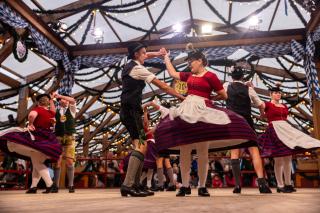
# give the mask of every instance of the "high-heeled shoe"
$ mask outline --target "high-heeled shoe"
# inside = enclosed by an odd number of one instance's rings
[[[233,193],[236,194],[240,194],[241,192],[241,186],[237,185],[236,185],[233,190]]]

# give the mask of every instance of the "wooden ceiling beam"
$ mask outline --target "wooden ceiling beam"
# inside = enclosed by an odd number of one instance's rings
[[[228,46],[247,45],[270,43],[290,42],[293,38],[298,41],[302,41],[306,30],[302,28],[303,29],[298,29],[282,30],[266,32],[259,31],[255,32],[239,33],[235,34],[219,35],[200,37],[178,38],[165,39],[157,40],[147,40],[143,42],[148,46],[148,50],[151,51],[159,50],[160,48],[165,47],[168,49],[185,49],[186,44],[193,43],[195,48],[222,47]],[[86,55],[118,54],[126,54],[128,45],[132,44],[132,40],[131,42],[113,43],[99,44],[83,45],[70,47],[73,56]]]
[[[50,78],[54,76],[54,72],[53,71],[57,68],[55,67],[51,67],[46,69],[45,69],[29,75],[25,77],[27,78],[26,79],[27,83],[31,82],[37,79],[41,79],[40,78],[44,80],[48,78]]]
[[[13,38],[10,38],[10,40],[6,42],[2,48],[0,50],[0,63],[1,65],[3,61],[6,60],[6,59],[12,52],[13,45],[14,41],[13,43]]]
[[[1,72],[0,73],[0,82],[8,86],[13,87],[13,88],[18,87],[20,86],[20,82],[6,75]]]
[[[95,4],[100,5],[108,1],[105,0],[79,0],[66,5],[65,5],[55,9],[56,10],[75,10],[71,12],[59,13],[46,15],[42,15],[41,18],[42,18],[44,22],[54,22],[58,20],[66,18],[78,13],[79,13],[88,9],[89,8],[84,7],[84,6],[92,4]]]
[[[268,74],[280,77],[284,77],[289,79],[293,79],[293,77],[288,74],[285,70],[271,67],[260,65],[254,65],[254,69],[258,72],[265,74]],[[306,76],[305,74],[296,72],[290,71],[290,73],[300,79],[302,79],[306,78]]]

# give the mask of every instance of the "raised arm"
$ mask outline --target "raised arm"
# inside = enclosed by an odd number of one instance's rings
[[[75,105],[76,103],[75,99],[73,97],[65,96],[59,94],[55,94],[55,98],[59,99],[63,99],[69,102],[70,105]]]
[[[181,80],[180,79],[179,71],[178,73],[176,70],[172,64],[169,55],[170,57],[170,53],[168,52],[167,51],[164,57],[164,61],[169,74],[171,77],[177,80]]]
[[[51,111],[55,113],[56,113],[56,108],[54,102],[54,100],[53,100],[55,96],[55,93],[50,93],[50,97],[51,97],[49,101],[50,104],[49,109]]]

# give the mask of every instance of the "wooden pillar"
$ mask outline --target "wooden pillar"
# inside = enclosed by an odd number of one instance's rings
[[[88,157],[89,151],[89,143],[88,139],[90,136],[90,125],[88,126],[86,126],[83,131],[83,153],[84,157]]]
[[[320,139],[320,100],[315,100],[314,98],[313,103],[313,116],[314,130],[314,134],[315,138]],[[318,76],[318,79],[320,79],[320,61],[319,59],[316,63],[316,67]]]
[[[320,140],[320,100],[315,100],[314,98],[313,103],[313,113],[312,111],[313,116],[314,132],[314,137]],[[316,65],[318,80],[320,80],[320,60],[318,60],[316,61]],[[318,163],[319,175],[320,173],[320,149],[317,149],[317,153]]]
[[[17,115],[17,123],[20,127],[24,127],[25,125],[26,119],[28,115],[27,116],[28,110],[28,101],[29,89],[27,85],[19,90],[18,108]],[[25,83],[24,81],[23,83]]]
[[[109,137],[108,133],[104,133],[103,135],[102,144],[102,149],[101,156],[103,157],[107,157],[108,151],[107,149],[109,145],[110,141],[108,141],[108,137]]]

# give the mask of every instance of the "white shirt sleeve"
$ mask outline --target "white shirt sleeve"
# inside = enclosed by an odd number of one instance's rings
[[[143,80],[147,82],[147,83],[151,83],[151,82],[156,76],[143,66],[141,65],[136,65],[132,70],[129,75],[130,76],[135,79],[138,80]]]
[[[251,101],[253,105],[253,106],[258,107],[264,102],[258,97],[258,96],[254,89],[251,87],[249,87],[249,90],[248,90]]]

